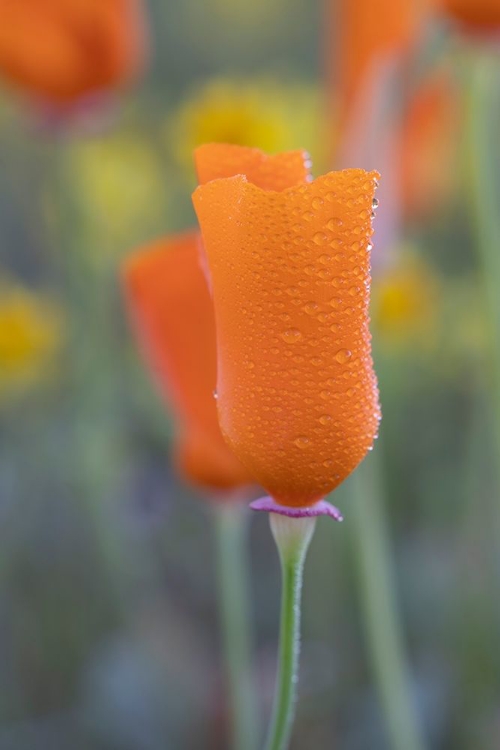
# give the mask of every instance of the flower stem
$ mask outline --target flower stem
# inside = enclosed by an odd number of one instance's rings
[[[250,622],[248,602],[248,592],[247,563],[245,554],[247,525],[246,508],[241,503],[221,502],[215,506],[215,518],[218,576],[220,595],[220,606],[229,698],[231,707],[232,737],[231,747],[235,750],[256,750],[258,739],[258,725],[255,693],[252,676]]]
[[[476,49],[465,58],[466,88],[464,150],[466,181],[469,190],[468,199],[484,290],[484,294],[491,344],[491,397],[495,423],[496,452],[500,455],[500,298],[498,292],[498,281],[500,277],[500,256],[499,252],[500,230],[498,187],[496,176],[495,144],[497,140],[498,119],[496,115],[498,62],[496,56],[490,59],[487,53],[481,53]]]
[[[270,526],[277,545],[281,563],[282,579],[281,613],[278,668],[272,717],[265,746],[266,750],[286,750],[289,743],[294,715],[295,692],[298,679],[298,666],[300,647],[300,621],[302,580],[305,557],[315,526],[315,518],[289,518],[270,512]]]
[[[383,506],[381,501],[379,470],[376,457],[373,453],[351,479],[355,491],[352,504],[359,569],[361,596],[366,634],[391,744],[392,750],[424,750],[424,744],[416,719],[409,690],[409,678],[400,620],[396,602],[390,555],[390,547]]]

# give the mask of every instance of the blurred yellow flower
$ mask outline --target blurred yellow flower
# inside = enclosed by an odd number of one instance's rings
[[[322,115],[322,101],[318,89],[311,83],[289,84],[266,78],[258,79],[231,79],[221,78],[212,80],[199,88],[185,101],[168,121],[166,127],[166,136],[173,158],[192,174],[192,153],[197,146],[204,143],[221,142],[260,148],[268,153],[304,148],[311,154],[316,172],[322,173],[326,158],[325,119]]]
[[[440,281],[436,270],[420,256],[408,250],[403,250],[394,264],[374,274],[372,292],[372,322],[374,334],[378,343],[383,346],[407,346],[418,345],[418,349],[429,349],[435,346],[439,337],[440,303]]]
[[[0,396],[31,386],[48,374],[56,353],[62,342],[63,332],[63,317],[60,309],[50,298],[30,291],[14,283],[0,279]]]
[[[164,214],[166,202],[166,184],[157,153],[151,145],[130,134],[114,134],[75,143],[70,151],[68,168],[74,188],[77,204],[82,214],[85,225],[82,229],[85,234],[89,234],[94,243],[93,252],[100,253],[118,247],[127,250],[148,233],[160,231],[164,226]]]

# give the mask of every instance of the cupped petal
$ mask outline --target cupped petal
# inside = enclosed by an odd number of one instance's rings
[[[211,272],[217,331],[218,361],[218,405],[220,426],[232,449],[252,474],[280,504],[297,507],[312,505],[337,486],[359,463],[373,444],[380,417],[377,384],[371,357],[368,310],[370,279],[370,249],[372,205],[378,173],[354,169],[329,174],[309,184],[276,192],[261,190],[241,176],[213,181],[197,188],[193,197]]]
[[[156,242],[135,253],[127,262],[124,272],[124,284],[127,301],[139,344],[162,393],[164,399],[176,413],[179,422],[178,441],[176,448],[177,462],[192,482],[210,487],[224,489],[250,482],[249,474],[229,449],[220,432],[214,395],[216,383],[216,356],[215,327],[213,306],[199,261],[199,233],[192,231]]]
[[[195,150],[194,157],[199,184],[203,184],[211,180],[222,178],[231,177],[238,174],[245,175],[248,181],[265,190],[280,191],[290,187],[308,182],[312,179],[310,175],[311,165],[310,157],[306,151],[300,150],[280,153],[275,155],[268,155],[259,149],[230,144],[216,143],[202,145]]]

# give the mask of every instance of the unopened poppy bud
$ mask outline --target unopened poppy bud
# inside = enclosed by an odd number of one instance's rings
[[[276,192],[262,190],[241,176],[215,180],[197,188],[193,197],[211,273],[216,320],[218,360],[217,403],[222,431],[236,455],[279,504],[298,507],[314,504],[341,483],[363,458],[376,437],[380,415],[377,384],[372,364],[368,315],[372,218],[378,173],[355,169],[327,174],[313,182]]]

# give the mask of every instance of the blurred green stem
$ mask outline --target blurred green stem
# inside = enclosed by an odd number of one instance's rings
[[[356,550],[359,563],[359,573],[364,625],[391,744],[392,750],[423,750],[425,746],[421,735],[412,704],[409,686],[410,682],[404,646],[400,619],[396,602],[388,531],[380,490],[380,468],[374,452],[356,472],[350,481],[354,496],[352,502]]]
[[[270,512],[270,523],[272,532],[276,542],[280,558],[282,575],[282,587],[278,668],[272,717],[265,746],[266,750],[284,750],[288,747],[293,723],[296,686],[298,682],[298,666],[300,647],[300,626],[301,596],[303,569],[306,553],[315,528],[315,518],[289,518]]]
[[[497,455],[500,455],[500,296],[499,292],[500,274],[500,200],[496,176],[497,160],[494,145],[498,143],[498,118],[495,112],[495,97],[498,104],[498,56],[479,52],[476,47],[465,59],[466,88],[464,150],[466,184],[468,188],[468,201],[483,280],[484,295],[491,340],[491,393]]]
[[[220,502],[214,506],[221,620],[228,684],[228,693],[231,707],[232,737],[231,747],[235,750],[253,750],[257,747],[258,727],[255,693],[252,675],[251,654],[250,620],[248,602],[249,585],[248,584],[246,552],[247,544],[247,509],[243,503],[230,501],[226,503]]]

